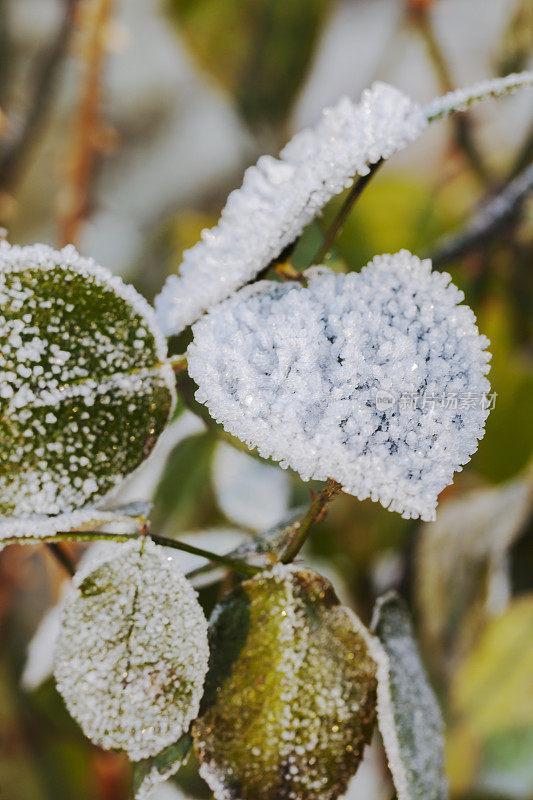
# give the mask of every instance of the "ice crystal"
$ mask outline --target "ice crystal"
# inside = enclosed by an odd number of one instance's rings
[[[216,449],[213,464],[213,478],[219,506],[228,518],[245,527],[258,531],[264,531],[280,522],[287,515],[289,500],[289,484],[287,475],[277,467],[263,463],[226,443],[220,443]]]
[[[429,121],[446,116],[455,111],[464,111],[472,104],[490,97],[498,97],[532,85],[533,81],[533,70],[519,73],[513,73],[503,77],[482,81],[470,87],[457,89],[448,93],[441,97],[436,98],[424,107],[424,112]]]
[[[200,771],[218,800],[270,800],[281,796],[292,800],[331,800],[343,792],[361,760],[364,746],[370,739],[374,723],[375,665],[368,654],[366,632],[351,610],[341,607],[329,582],[311,570],[295,566],[278,566],[242,584],[240,588],[225,597],[214,613],[210,628],[211,658],[201,715],[193,725],[195,746],[202,765]]]
[[[2,449],[0,453],[0,513],[5,516],[56,515],[93,503],[118,485],[124,476],[132,472],[148,455],[169,418],[174,400],[173,373],[166,361],[166,345],[154,319],[153,311],[136,291],[92,261],[81,258],[71,246],[57,252],[45,246],[14,247],[0,242],[0,397]]]
[[[102,747],[125,750],[134,761],[155,754],[179,739],[197,713],[208,661],[207,625],[193,589],[166,551],[143,539],[123,544],[110,561],[106,551],[74,578],[75,591],[65,606],[55,659],[55,674],[58,687],[72,716],[77,720],[86,735]]]
[[[444,774],[444,749],[443,722],[439,707],[421,662],[408,613],[399,597],[392,592],[378,599],[373,622],[376,638],[371,640],[370,652],[378,666],[378,722],[397,794],[398,800],[448,800],[447,784]]]
[[[431,271],[431,263],[403,252],[377,257],[359,273],[337,274],[325,269],[309,270],[309,286],[263,282],[244,289],[196,323],[188,354],[189,372],[198,384],[197,400],[207,405],[212,416],[233,434],[262,454],[296,470],[304,480],[334,478],[349,492],[362,499],[369,497],[406,517],[434,518],[437,496],[476,449],[484,430],[489,355],[484,350],[489,341],[478,333],[473,312],[461,303],[465,295],[450,283],[450,275]]]
[[[179,276],[171,275],[156,302],[158,321],[166,334],[176,334],[212,307],[249,281],[301,233],[303,229],[320,211],[329,199],[349,186],[355,176],[367,174],[372,164],[389,157],[420,135],[428,123],[420,107],[394,87],[378,82],[363,92],[360,102],[356,104],[345,97],[334,107],[325,110],[317,128],[300,131],[283,149],[278,160],[266,155],[245,173],[242,187],[230,195],[217,227],[203,232],[201,241],[185,253]]]

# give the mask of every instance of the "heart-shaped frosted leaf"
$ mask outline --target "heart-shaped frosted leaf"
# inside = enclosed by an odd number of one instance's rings
[[[194,340],[188,351],[189,372],[200,388],[195,396],[226,429],[262,454],[296,470],[305,480],[334,478],[346,491],[362,499],[369,497],[406,516],[433,520],[438,495],[477,448],[488,412],[486,398],[489,355],[483,350],[489,341],[478,333],[472,311],[459,303],[465,298],[444,273],[431,272],[431,264],[403,251],[397,254],[378,257],[359,273],[336,274],[326,269],[310,270],[309,286],[266,282],[244,289],[194,325]]]
[[[366,632],[351,610],[341,606],[329,582],[307,568],[280,565],[246,582],[224,598],[215,611],[210,630],[211,659],[200,718],[192,725],[195,746],[202,765],[201,773],[219,800],[273,800],[280,797],[307,800],[327,800],[343,793],[350,777],[355,773],[374,726],[375,700],[375,665],[368,653]]]
[[[20,248],[1,242],[0,247],[0,399],[2,447],[0,453],[0,514],[5,516],[56,515],[90,504],[110,491],[148,455],[167,421],[175,399],[171,367],[165,363],[165,345],[148,304],[130,287],[93,262],[81,258],[72,247],[56,252],[42,245]]]
[[[379,599],[376,608],[373,628],[378,641],[372,640],[371,652],[378,665],[378,723],[383,740],[397,794],[398,800],[447,800],[448,788],[444,773],[444,749],[443,724],[440,710],[421,662],[408,612],[400,598],[393,592]]]
[[[75,589],[64,610],[61,633],[56,647],[55,672],[57,684],[69,711],[89,738],[102,747],[125,750],[134,761],[159,753],[164,747],[177,741],[197,714],[208,660],[207,625],[194,591],[165,550],[154,545],[148,540],[135,540],[113,549],[114,557],[96,566],[93,559],[89,572],[78,573],[74,579]]]

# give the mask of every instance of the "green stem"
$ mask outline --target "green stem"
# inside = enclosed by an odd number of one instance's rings
[[[151,539],[155,543],[160,545],[203,557],[210,561],[215,562],[247,575],[256,575],[261,569],[240,561],[176,540],[150,533],[109,533],[101,531],[67,531],[57,533],[52,536],[40,538],[24,537],[13,537],[2,540],[2,544],[20,544],[29,543],[33,544],[46,543],[54,544],[62,541],[85,542],[101,541],[124,542],[144,536]]]
[[[373,176],[384,162],[384,158],[380,160],[371,166],[369,172],[365,175],[358,178],[354,183],[337,214],[329,227],[325,233],[323,242],[313,259],[312,264],[320,264],[327,254],[345,223],[355,203]]]
[[[294,534],[284,551],[280,556],[280,561],[285,564],[289,563],[294,560],[304,544],[308,536],[313,525],[319,521],[324,515],[326,507],[342,489],[341,485],[330,477],[320,491],[314,498],[307,511],[300,521],[295,524]]]

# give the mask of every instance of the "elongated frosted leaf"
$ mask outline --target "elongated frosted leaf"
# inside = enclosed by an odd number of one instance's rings
[[[512,93],[518,89],[528,87],[533,84],[533,70],[508,75],[504,77],[482,81],[470,87],[457,89],[435,99],[425,106],[424,111],[430,122],[458,111],[463,111],[473,104],[489,97],[497,97]]]
[[[356,770],[373,729],[375,709],[375,664],[369,655],[365,630],[352,612],[341,606],[329,582],[307,568],[280,565],[246,582],[224,598],[214,613],[210,631],[211,660],[200,718],[192,725],[195,746],[202,765],[200,771],[218,800],[268,800],[281,797],[306,800],[325,800],[339,796]]]
[[[378,723],[388,758],[398,800],[446,800],[448,794],[447,783],[443,772],[444,752],[443,724],[440,710],[421,662],[408,613],[401,599],[394,593],[389,593],[377,601],[373,629],[377,637],[372,643],[371,653],[378,664]]]
[[[154,545],[148,540],[138,540],[119,546],[111,559],[91,564],[92,571],[78,573],[74,580],[76,590],[66,604],[56,651],[55,672],[57,684],[69,711],[89,738],[102,747],[125,750],[133,760],[139,760],[158,753],[185,733],[191,720],[197,715],[208,660],[207,625],[193,590],[165,550]]]
[[[0,432],[0,514],[6,516],[53,515],[68,512],[93,503],[111,490],[147,457],[166,423],[174,402],[173,374],[166,361],[165,345],[148,304],[130,287],[93,262],[82,258],[70,247],[58,252],[42,245],[20,248],[1,242],[0,247]]]
[[[157,755],[135,763],[133,767],[133,792],[135,800],[149,800],[154,794],[155,788],[176,773],[188,755],[192,742],[190,735],[185,733],[177,742],[168,746]]]

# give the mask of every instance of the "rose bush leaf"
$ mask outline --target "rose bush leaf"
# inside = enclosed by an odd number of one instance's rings
[[[218,799],[264,800],[282,797],[328,800],[342,794],[361,761],[363,750],[373,731],[375,710],[375,665],[368,651],[367,635],[352,611],[341,606],[329,582],[304,566],[278,566],[246,582],[224,598],[214,613],[210,629],[210,666],[200,716],[193,725],[193,737],[203,776]]]
[[[136,291],[91,261],[81,258],[72,247],[58,252],[41,245],[20,248],[0,243],[0,347],[2,366],[0,370],[0,516],[21,518],[66,513],[96,502],[111,491],[148,456],[169,418],[174,402],[173,373],[166,360],[166,346],[148,305]]]
[[[55,654],[55,674],[57,685],[69,711],[88,737],[103,748],[125,750],[133,761],[157,754],[184,734],[198,711],[208,659],[207,625],[194,591],[166,550],[143,538],[101,551],[101,560],[91,560],[85,571],[78,572],[74,579],[74,590],[66,602]]]

